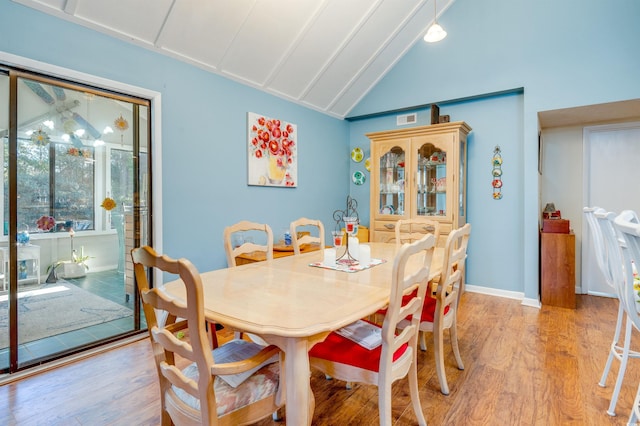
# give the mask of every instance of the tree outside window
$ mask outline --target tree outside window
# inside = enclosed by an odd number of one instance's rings
[[[86,147],[81,156],[68,145],[52,142],[44,146],[40,146],[27,139],[18,140],[18,168],[19,172],[17,180],[18,198],[18,230],[35,230],[38,219],[43,216],[52,216],[57,224],[50,232],[65,230],[71,225],[76,230],[94,230],[94,171],[93,148]],[[8,200],[9,192],[7,171],[8,147],[5,142],[4,192],[5,222],[8,217]],[[3,234],[7,235],[6,226]]]

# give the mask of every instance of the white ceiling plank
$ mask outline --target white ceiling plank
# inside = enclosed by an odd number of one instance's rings
[[[155,37],[153,43],[154,47],[161,47],[164,40],[167,36],[166,35],[165,28],[168,20],[171,15],[176,4],[176,0],[172,0],[170,5],[165,14],[161,24]]]
[[[391,57],[397,52],[397,49],[390,49],[389,47],[395,40],[402,39],[403,44],[399,47],[407,47],[413,45],[413,39],[411,44],[407,44],[407,40],[400,36],[406,33],[405,29],[408,23],[412,21],[417,11],[425,4],[426,0],[422,0],[415,3],[412,9],[407,11],[403,20],[396,24],[396,30],[388,36],[386,40],[377,48],[373,55],[369,55],[367,60],[363,62],[358,71],[353,73],[351,78],[344,82],[343,87],[335,92],[335,96],[328,106],[330,110],[359,79],[365,79],[365,73],[375,61],[384,58],[384,62],[393,62],[396,58]]]
[[[233,2],[198,2],[198,7],[193,6],[193,2],[177,2],[172,13],[168,18],[163,33],[162,47],[168,51],[190,58],[213,68],[217,69],[239,30],[256,0],[237,0]]]
[[[385,2],[368,17],[366,24],[359,27],[357,33],[353,36],[323,73],[303,99],[327,109],[334,100],[335,95],[341,91],[345,82],[349,80],[360,71],[363,65],[369,62],[370,58],[378,52],[380,46],[385,44],[393,35],[398,33],[398,28],[402,23],[407,21],[407,17],[415,8],[416,1],[412,2],[402,2],[402,7],[396,2]]]
[[[425,2],[403,27],[409,30],[398,33],[372,60],[341,94],[331,105],[331,110],[343,116],[347,115],[366,95],[395,65],[415,44],[421,42],[429,21],[433,15],[432,8]]]
[[[278,62],[278,64],[272,71],[265,81],[265,85],[272,87],[272,83],[275,77],[280,73],[281,69],[291,63],[291,57],[301,44],[308,32],[315,26],[317,27],[317,21],[328,4],[329,0],[323,0],[325,1],[318,2],[315,10],[310,13],[308,19],[300,29],[299,33],[291,43]]]
[[[301,95],[301,99],[307,98],[310,91],[323,79],[326,74],[327,70],[332,68],[336,60],[341,57],[350,44],[358,35],[365,25],[376,12],[383,2],[380,0],[370,5],[370,8],[367,9],[355,23],[350,31],[338,45],[329,59],[325,63],[318,72],[316,72],[313,78],[309,80],[307,85]],[[342,78],[346,78],[346,74],[342,74]],[[325,106],[329,103],[319,104]]]
[[[153,45],[173,0],[137,0],[133,2],[126,0],[111,0],[109,1],[79,1],[75,16],[90,23],[103,26],[111,31],[118,32],[142,41],[146,44]]]
[[[64,16],[65,0],[11,0],[14,2],[30,8],[38,10],[45,13],[60,17]],[[65,20],[69,20],[68,18]]]
[[[65,0],[63,9],[65,13],[72,15],[74,15],[77,7],[78,3],[79,0]]]
[[[351,37],[354,31],[354,23],[362,19],[363,13],[368,13],[372,5],[370,0],[363,0],[344,2],[337,0],[332,0],[317,18],[313,27],[309,29],[299,44],[271,81],[271,88],[278,91],[289,93],[297,99],[302,99],[312,85],[314,80],[318,78],[338,53],[347,38]]]
[[[17,3],[163,54],[329,115],[344,118],[349,112],[421,37],[433,18],[433,0],[235,0],[231,1],[189,0],[11,0]],[[440,0],[438,6],[439,14],[444,13],[454,0]]]
[[[221,65],[221,69],[232,74],[242,75],[259,86],[263,86],[268,77],[277,66],[283,52],[287,51],[291,43],[301,31],[306,22],[310,12],[316,9],[317,0],[298,0],[294,2],[284,2],[280,0],[263,0],[257,2],[244,25],[239,31]]]

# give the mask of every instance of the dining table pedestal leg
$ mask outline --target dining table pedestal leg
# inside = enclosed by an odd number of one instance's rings
[[[286,397],[286,423],[293,425],[311,425],[315,406],[315,400],[310,383],[310,366],[308,352],[313,345],[325,339],[329,332],[318,335],[303,337],[287,337],[270,335],[262,336],[266,341],[279,347],[285,354],[284,358]]]

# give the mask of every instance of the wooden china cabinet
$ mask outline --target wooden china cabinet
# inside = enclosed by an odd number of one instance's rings
[[[365,135],[371,140],[370,232],[370,240],[376,242],[387,242],[393,240],[396,220],[422,217],[440,222],[441,235],[439,245],[443,244],[449,232],[466,223],[466,174],[467,136],[471,129],[464,121],[369,133]]]

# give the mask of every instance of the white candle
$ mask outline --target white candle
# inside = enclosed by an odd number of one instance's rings
[[[364,244],[359,246],[359,253],[360,257],[359,260],[360,264],[364,266],[368,266],[371,262],[371,249],[369,245]]]
[[[348,242],[349,247],[348,247],[350,255],[357,260],[358,260],[360,256],[359,247],[359,241],[357,237],[349,237]]]
[[[336,249],[334,248],[329,248],[324,250],[324,257],[323,264],[329,266],[334,266],[336,263]]]

